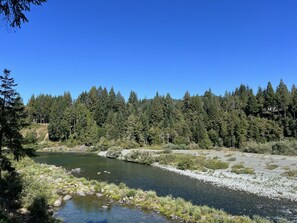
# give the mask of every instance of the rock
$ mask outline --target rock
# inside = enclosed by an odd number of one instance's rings
[[[82,196],[86,196],[86,194],[85,193],[81,191],[77,191],[77,195]]]
[[[96,193],[96,196],[100,198],[101,197],[103,197],[103,194],[99,193]]]
[[[23,215],[25,215],[29,213],[28,209],[24,208],[22,208],[18,210],[19,213]]]
[[[62,199],[60,198],[54,202],[54,207],[60,207],[62,204]]]
[[[108,209],[108,206],[102,206],[103,209]]]
[[[66,195],[63,199],[63,201],[68,201],[72,199],[72,196],[68,195]]]
[[[101,173],[102,172],[97,172],[97,175],[100,175]]]
[[[74,168],[76,169],[72,169],[71,172],[72,173],[80,173],[81,172],[81,168]]]

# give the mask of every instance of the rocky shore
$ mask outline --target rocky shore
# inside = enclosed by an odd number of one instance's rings
[[[216,159],[229,164],[229,168],[203,171],[199,170],[189,170],[187,169],[183,170],[171,165],[163,165],[155,161],[152,165],[157,167],[202,181],[211,183],[218,186],[225,187],[230,189],[242,191],[273,199],[286,199],[297,202],[297,177],[290,177],[285,175],[287,169],[288,170],[296,171],[297,165],[297,157],[253,154],[231,151],[201,150],[190,151],[188,150],[180,150],[171,152],[174,154],[182,154],[196,157],[203,156],[210,160],[212,159]],[[232,172],[232,166],[236,165],[237,164],[247,167],[253,171],[253,174],[238,174]],[[122,150],[118,159],[122,159],[134,150]],[[160,150],[155,151],[149,150],[152,156],[159,156]],[[98,155],[107,157],[107,152],[100,152]]]
[[[207,172],[202,172],[186,170],[180,170],[174,167],[170,166],[161,165],[157,163],[154,163],[153,166],[157,167],[173,172],[193,178],[199,180],[212,183],[218,186],[226,187],[230,189],[243,191],[261,196],[266,197],[273,199],[287,199],[293,201],[297,201],[297,184],[296,179],[290,179],[286,177],[277,176],[273,174],[262,173],[257,173],[254,175],[240,175],[222,170],[217,170],[213,173]]]

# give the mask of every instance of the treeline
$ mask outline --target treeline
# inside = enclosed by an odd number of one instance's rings
[[[93,87],[89,92],[84,92],[74,101],[70,93],[66,93],[62,96],[41,95],[31,97],[26,108],[31,122],[48,123],[49,139],[55,141],[71,141],[88,145],[108,146],[119,145],[130,148],[148,145],[171,144],[183,144],[201,148],[220,147],[234,147],[239,148],[246,142],[255,142],[262,143],[281,140],[285,137],[297,138],[297,123],[296,119],[297,105],[297,90],[294,84],[290,91],[282,79],[275,90],[269,82],[265,89],[259,88],[255,95],[249,86],[242,85],[231,92],[226,92],[224,96],[215,96],[210,89],[201,96],[191,95],[187,91],[182,100],[173,100],[169,94],[162,96],[157,93],[153,99],[138,99],[137,94],[132,91],[127,102],[120,93],[116,93],[113,88],[109,89]]]

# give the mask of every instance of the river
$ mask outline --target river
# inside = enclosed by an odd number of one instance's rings
[[[231,214],[238,215],[246,215],[250,216],[257,215],[271,219],[276,220],[280,218],[285,218],[297,223],[297,203],[286,200],[275,200],[266,198],[243,192],[231,190],[226,188],[216,186],[174,173],[155,167],[125,162],[117,160],[113,160],[101,157],[94,154],[68,153],[41,153],[39,157],[35,158],[36,162],[51,164],[64,167],[69,170],[76,168],[81,168],[81,172],[79,176],[89,179],[93,179],[118,184],[122,182],[132,188],[139,188],[145,190],[155,190],[159,196],[165,196],[170,194],[174,197],[181,197],[198,205],[206,205],[217,209],[221,209]],[[75,209],[75,200],[70,202],[60,210],[60,216],[68,214]],[[165,219],[154,221],[150,219],[146,222],[166,222]],[[151,215],[147,218],[157,218],[160,216]],[[135,216],[139,216],[139,210],[135,210]],[[120,207],[116,206],[113,211],[119,211]],[[87,222],[105,222],[103,221],[84,221]],[[130,209],[124,209],[120,211],[127,211]],[[87,200],[84,202],[88,203],[91,202]],[[109,223],[114,221],[105,221]],[[77,203],[84,203],[82,201]]]

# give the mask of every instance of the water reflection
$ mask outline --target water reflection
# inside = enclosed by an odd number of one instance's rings
[[[58,211],[56,216],[63,219],[63,222],[68,223],[119,223],[134,222],[149,223],[154,222],[167,223],[171,222],[164,217],[154,213],[146,212],[136,209],[131,209],[131,208],[108,204],[108,201],[103,198],[97,198],[94,196],[87,196],[85,197],[74,197],[73,200],[69,201]],[[108,208],[103,208],[103,206],[108,206]]]

